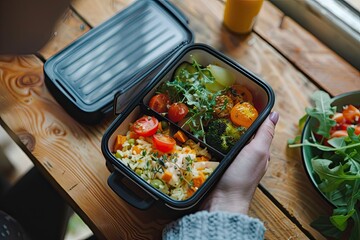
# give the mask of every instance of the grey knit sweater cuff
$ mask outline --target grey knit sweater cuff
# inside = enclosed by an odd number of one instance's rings
[[[163,239],[173,240],[174,239],[186,239],[199,240],[197,239],[211,240],[215,239],[220,240],[237,239],[246,240],[263,239],[264,237],[265,228],[263,224],[260,220],[242,214],[238,214],[223,212],[212,212],[202,211],[189,215],[185,216],[178,220],[167,225],[163,232]]]

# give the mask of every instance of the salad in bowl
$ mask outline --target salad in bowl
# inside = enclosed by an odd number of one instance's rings
[[[302,131],[302,135],[293,140],[289,141],[289,147],[301,147],[305,169],[315,187],[320,193],[334,208],[332,216],[328,217],[322,217],[312,223],[312,226],[319,230],[324,236],[339,238],[343,236],[345,231],[350,232],[350,239],[359,239],[360,233],[360,91],[347,93],[331,98],[326,92],[318,91],[313,94],[312,98],[315,103],[314,107],[306,108],[306,115],[299,122],[299,126]],[[297,143],[300,139],[302,143]]]

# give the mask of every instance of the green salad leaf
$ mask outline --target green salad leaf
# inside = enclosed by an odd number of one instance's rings
[[[315,118],[319,121],[319,126],[315,131],[316,133],[325,137],[325,138],[329,138],[330,136],[330,131],[331,127],[335,126],[336,122],[335,120],[331,119],[330,115],[331,116],[336,113],[336,107],[332,107],[331,104],[332,100],[328,94],[322,91],[317,91],[312,95],[312,99],[315,103],[315,107],[311,108],[307,108],[305,109],[308,116]]]
[[[355,135],[355,129],[351,126],[346,129],[349,136],[330,139],[330,129],[337,124],[332,118],[336,111],[336,107],[331,106],[332,100],[328,94],[322,91],[317,91],[311,97],[316,106],[306,108],[306,115],[299,120],[299,129],[302,130],[307,119],[310,117],[317,120],[317,123],[311,131],[311,137],[299,143],[301,138],[298,136],[293,139],[288,141],[288,146],[292,148],[304,146],[318,149],[319,154],[311,159],[312,169],[319,179],[318,186],[323,193],[335,206],[332,216],[322,216],[310,225],[315,228],[325,236],[337,239],[341,238],[345,230],[351,231],[350,236],[351,240],[359,239],[360,233],[360,135]],[[315,134],[322,136],[324,138],[319,141],[315,138]],[[327,145],[323,144],[326,139]],[[348,223],[352,220],[352,224]]]
[[[359,210],[357,210],[352,216],[352,218],[354,222],[353,230],[352,230],[349,240],[358,240],[360,235],[360,217]]]
[[[330,221],[335,227],[341,231],[345,231],[346,228],[348,223],[348,219],[355,213],[355,209],[352,209],[352,210],[344,215],[343,214],[333,215],[330,217]]]
[[[330,218],[326,216],[320,216],[319,218],[313,221],[310,225],[311,226],[316,229],[320,232],[326,237],[332,237],[330,238],[340,239],[343,233],[343,232],[336,228],[330,220]]]
[[[322,181],[319,185],[320,190],[325,193],[334,191],[345,181],[350,181],[358,179],[360,179],[360,172],[359,172],[355,175],[352,174],[347,171],[348,167],[349,167],[347,163],[345,165],[341,165],[341,164],[332,168],[329,167],[334,163],[332,161],[325,159],[312,159],[312,161],[311,162],[314,170],[319,176]]]

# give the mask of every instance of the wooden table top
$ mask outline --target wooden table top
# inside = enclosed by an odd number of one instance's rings
[[[318,216],[331,213],[331,208],[314,189],[305,173],[299,149],[287,149],[287,140],[297,135],[297,121],[304,113],[304,108],[311,105],[310,96],[316,89],[322,89],[333,95],[360,89],[360,75],[358,71],[268,2],[264,3],[253,32],[246,36],[238,36],[230,33],[222,25],[224,2],[220,0],[206,1],[172,0],[173,4],[179,8],[189,19],[189,26],[195,34],[195,42],[200,42],[210,45],[234,59],[270,84],[277,95],[274,110],[280,112],[280,118],[271,150],[271,162],[268,170],[255,194],[249,214],[259,218],[266,224],[266,239],[325,239],[309,225]],[[3,124],[36,165],[82,218],[99,238],[108,239],[159,239],[163,226],[173,219],[158,219],[155,211],[140,211],[130,206],[114,193],[107,185],[108,172],[100,147],[101,139],[104,132],[115,117],[109,117],[96,126],[88,126],[77,122],[56,102],[44,84],[43,62],[89,30],[105,21],[131,3],[131,0],[93,0],[90,5],[87,0],[75,0],[56,27],[56,34],[38,54],[29,56],[0,56],[0,116]]]

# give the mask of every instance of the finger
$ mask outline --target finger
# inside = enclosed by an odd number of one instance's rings
[[[276,112],[272,112],[269,116],[260,127],[257,132],[254,138],[250,143],[251,145],[254,144],[255,146],[259,146],[265,149],[269,149],[275,132],[275,127],[277,123],[279,118],[279,114]]]

